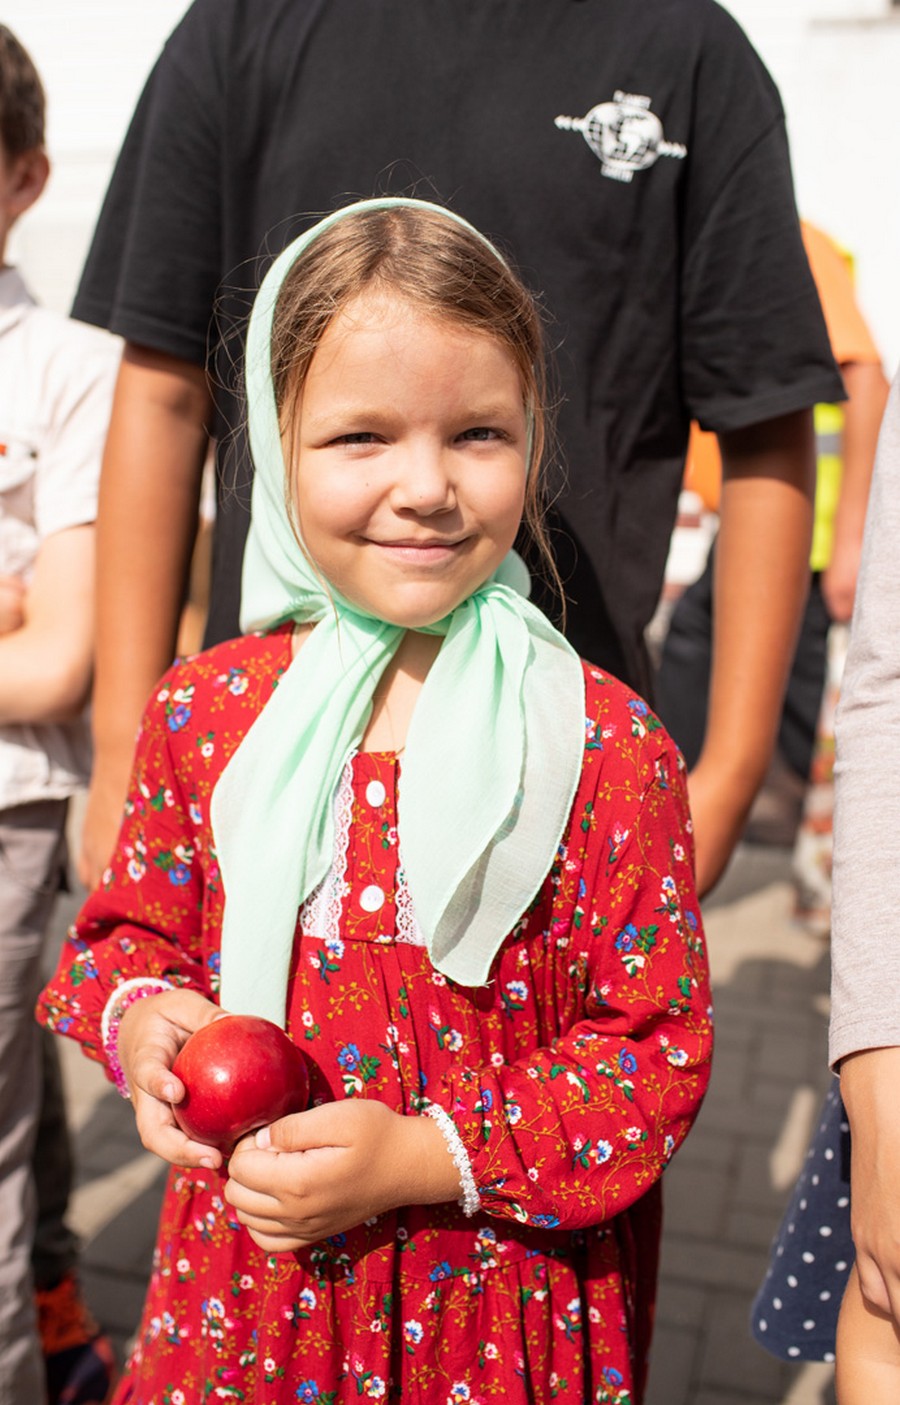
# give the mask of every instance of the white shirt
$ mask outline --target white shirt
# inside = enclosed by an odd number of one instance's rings
[[[15,575],[28,582],[42,542],[56,532],[95,520],[100,467],[121,347],[118,338],[37,307],[16,269],[0,269],[0,574]],[[74,723],[0,726],[0,808],[69,795],[87,779],[91,757],[86,719]]]

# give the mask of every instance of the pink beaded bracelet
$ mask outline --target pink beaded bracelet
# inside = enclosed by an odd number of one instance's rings
[[[162,978],[140,977],[126,981],[118,986],[108,1000],[101,1018],[101,1036],[108,1067],[117,1091],[126,1099],[131,1096],[127,1081],[118,1054],[118,1037],[121,1020],[127,1008],[141,998],[174,989],[173,983]]]

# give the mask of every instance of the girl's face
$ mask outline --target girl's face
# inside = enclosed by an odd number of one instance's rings
[[[299,423],[287,426],[285,441],[296,518],[305,547],[323,576],[347,599],[377,617],[410,629],[442,619],[493,573],[513,544],[522,515],[527,473],[527,429],[521,379],[511,352],[497,339],[425,313],[408,299],[369,289],[346,305],[328,326],[311,361],[299,404]]]

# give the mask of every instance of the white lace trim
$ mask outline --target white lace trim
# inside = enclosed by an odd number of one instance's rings
[[[332,864],[325,876],[309,896],[301,908],[300,920],[302,932],[326,943],[333,943],[340,940],[340,923],[343,900],[349,890],[346,880],[348,847],[354,799],[353,790],[353,763],[356,753],[352,752],[346,762],[336,791],[333,808],[334,831]]]
[[[410,892],[406,880],[401,851],[399,852],[396,879],[395,903],[396,907],[396,942],[425,947],[425,939],[417,921]]]
[[[481,1199],[468,1154],[457,1129],[450,1115],[438,1105],[430,1102],[422,1110],[435,1121],[445,1140],[449,1154],[459,1175],[461,1195],[458,1203],[467,1217],[471,1217],[481,1209]]]
[[[300,919],[302,933],[327,944],[341,941],[341,918],[344,901],[351,889],[347,879],[347,862],[354,801],[353,782],[353,763],[357,752],[352,752],[345,765],[334,799],[334,837],[332,862],[328,872],[302,905]],[[426,943],[415,915],[402,861],[399,851],[395,882],[396,932],[394,938],[397,942],[423,947]],[[391,940],[389,934],[381,940]]]

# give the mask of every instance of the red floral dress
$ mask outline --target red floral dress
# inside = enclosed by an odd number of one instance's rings
[[[397,787],[403,760],[389,753],[358,754],[349,762],[336,799],[335,853],[332,871],[300,913],[289,993],[289,1031],[309,1058],[314,1099],[375,1098],[412,1115],[432,1100],[451,1114],[471,1161],[482,1208],[468,1219],[456,1203],[388,1213],[304,1251],[268,1255],[254,1244],[223,1200],[221,1173],[172,1168],[165,1194],[152,1277],[132,1359],[116,1396],[118,1405],[194,1405],[207,1401],[244,1401],[255,1405],[376,1400],[458,1405],[464,1402],[638,1402],[643,1388],[657,1266],[660,1176],[696,1114],[706,1085],[711,1047],[710,993],[695,891],[683,761],[645,704],[602,673],[588,667],[584,767],[567,835],[535,904],[505,941],[485,987],[464,989],[434,970],[418,933],[398,854]],[[113,862],[70,933],[57,976],[41,995],[40,1018],[101,1060],[100,1013],[117,984],[137,976],[163,976],[216,996],[223,897],[209,823],[210,795],[223,767],[290,662],[290,630],[229,642],[171,669],[145,713],[123,825]],[[265,916],[259,931],[260,959],[265,960]]]

